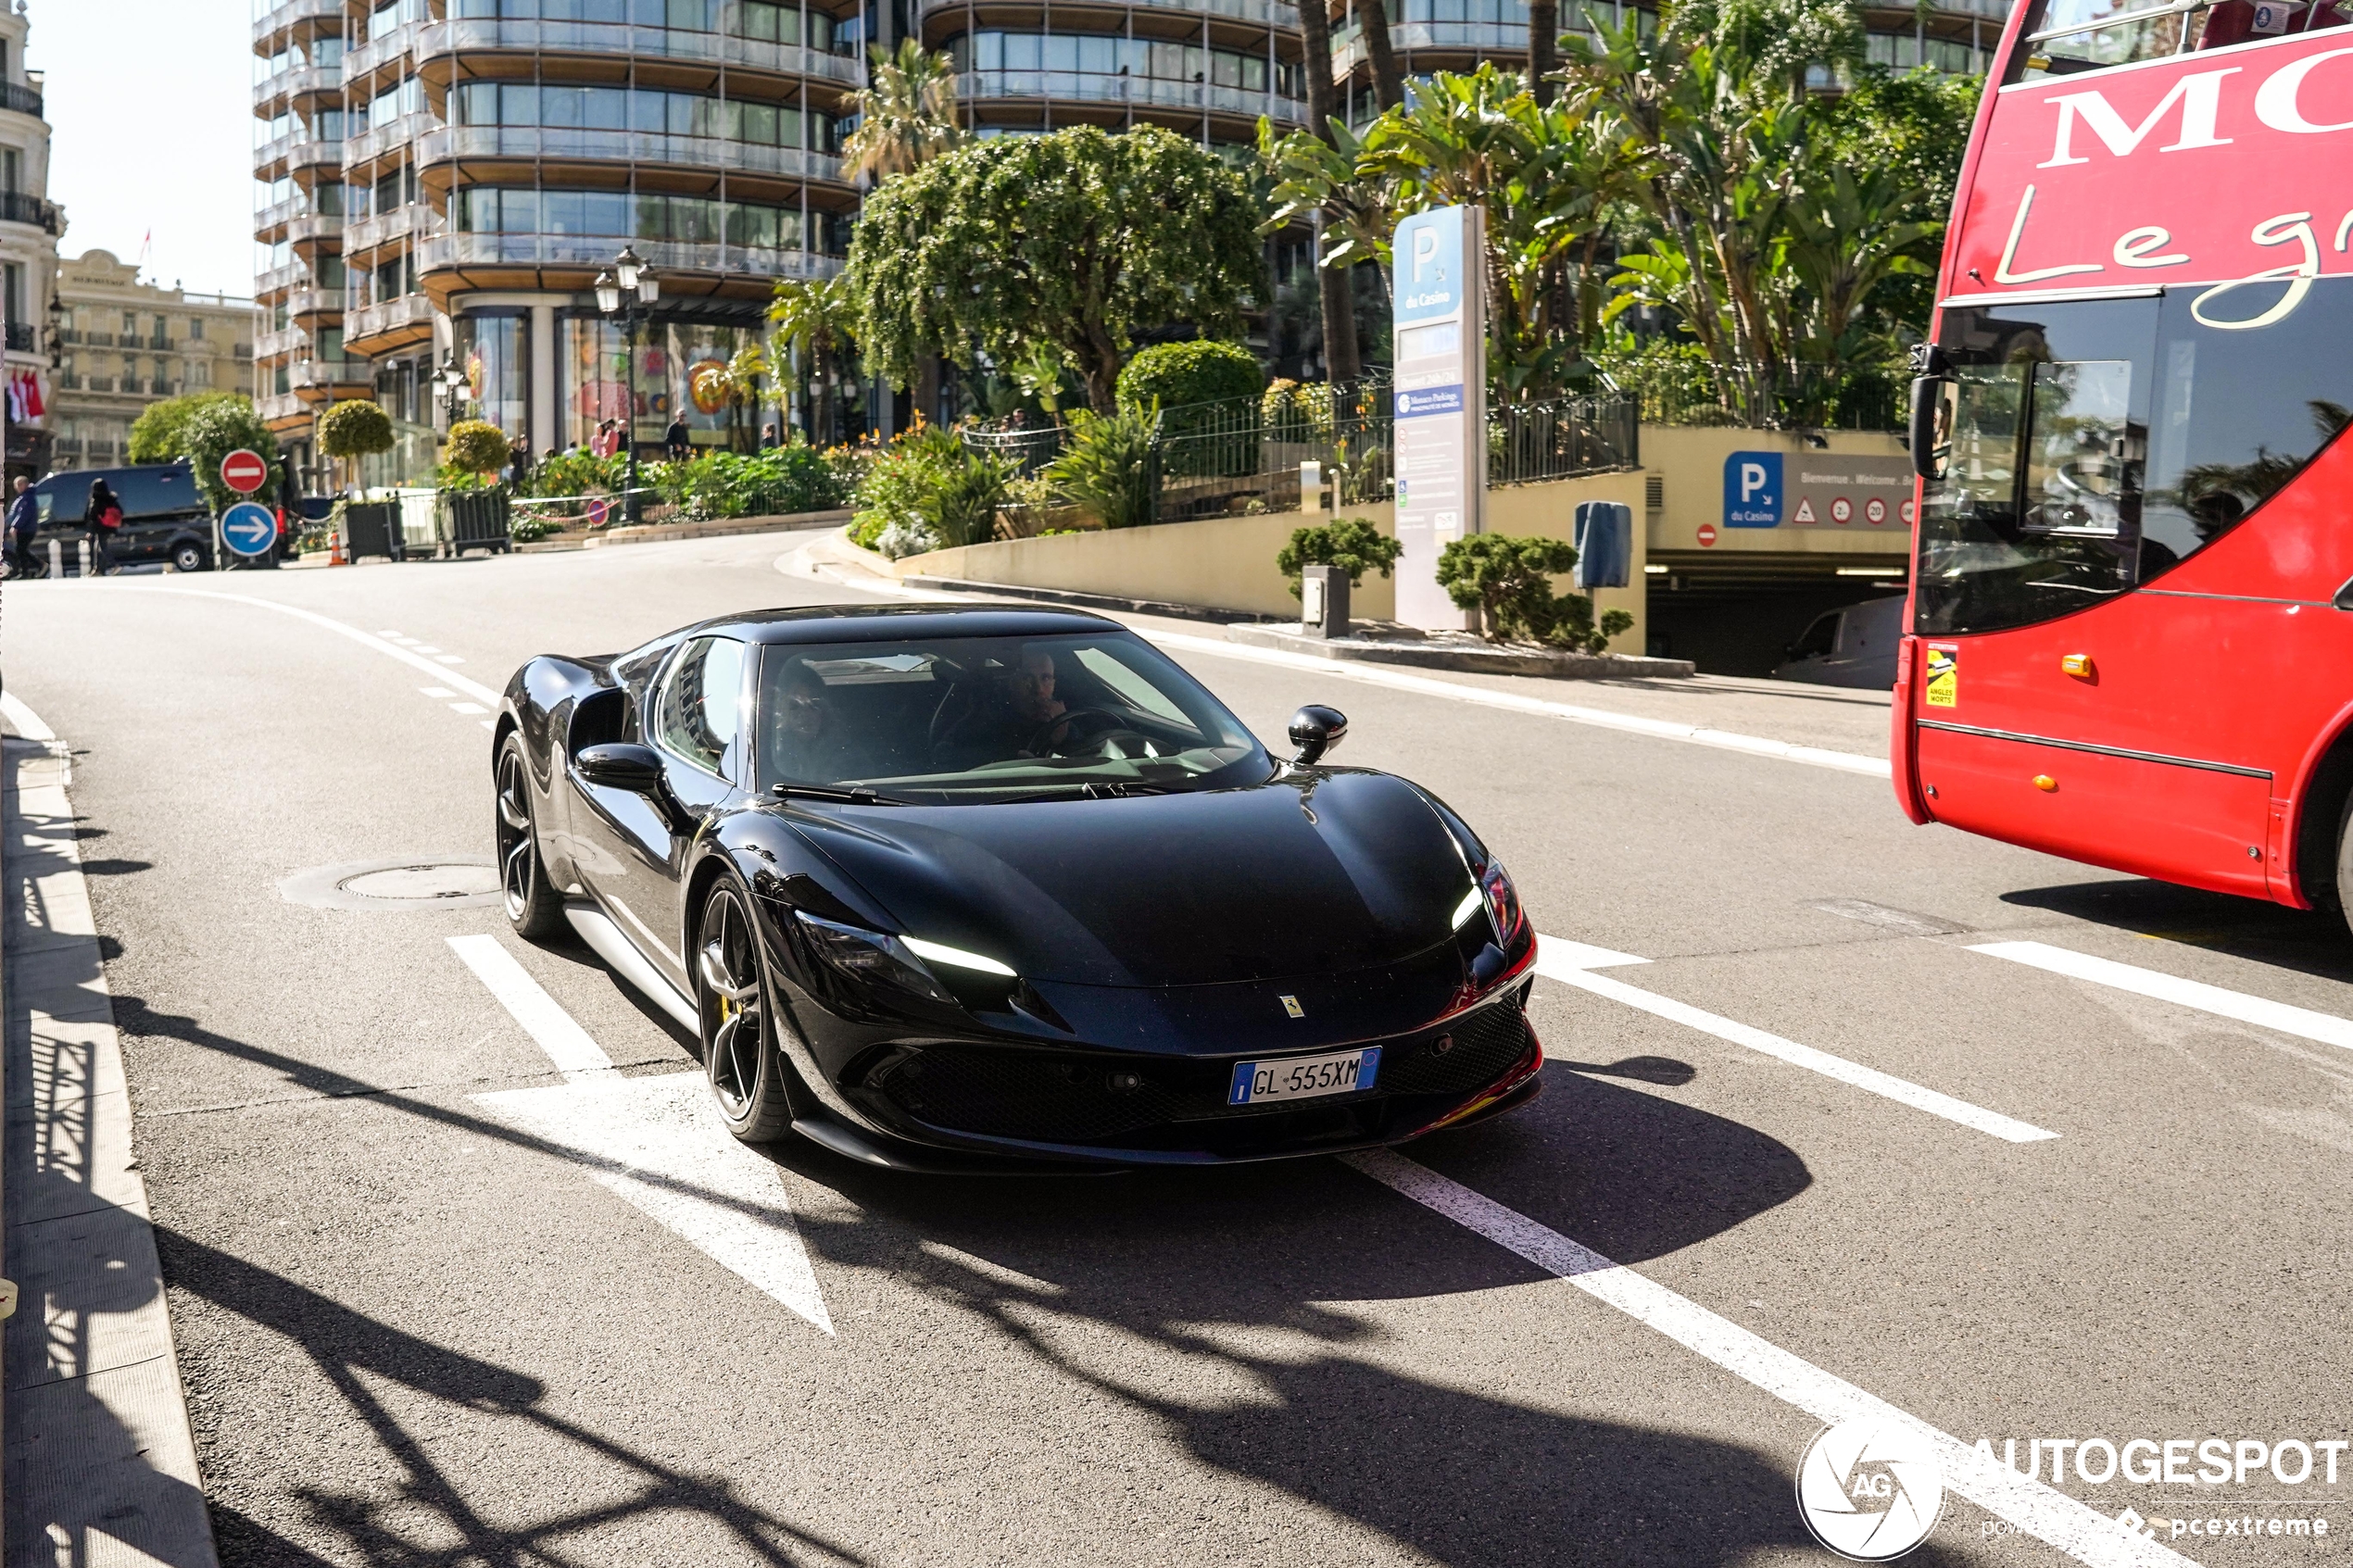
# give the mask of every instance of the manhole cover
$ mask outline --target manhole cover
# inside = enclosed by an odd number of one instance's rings
[[[279,884],[280,894],[290,902],[318,908],[375,910],[465,909],[498,903],[499,879],[490,858],[480,855],[448,854],[340,863],[295,873]]]

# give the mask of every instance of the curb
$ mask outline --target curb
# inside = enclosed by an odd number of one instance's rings
[[[849,508],[817,512],[672,524],[648,524],[614,529],[585,539],[581,547],[595,548],[635,544],[782,532],[795,532],[843,523],[855,514]]]
[[[1696,667],[1689,660],[1612,654],[1588,655],[1533,648],[1365,638],[1329,639],[1302,634],[1285,624],[1229,624],[1226,631],[1229,641],[1340,661],[1364,661],[1474,672],[1574,680],[1692,678]]]
[[[1266,621],[1273,619],[1252,612],[1164,601],[926,576],[908,576],[898,580],[914,586],[944,591],[1004,596],[1042,602],[1219,623]]]
[[[217,1568],[218,1561],[179,1368],[115,1024],[69,796],[70,752],[13,696],[1,700],[20,736],[6,740],[0,807],[0,879],[6,892],[5,1022],[6,1135],[12,1142],[5,1210],[6,1263],[23,1288],[23,1308],[6,1337],[6,1562],[164,1562],[178,1568]]]

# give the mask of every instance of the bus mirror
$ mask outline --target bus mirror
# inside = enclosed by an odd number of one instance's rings
[[[1941,376],[1920,376],[1912,382],[1907,442],[1915,474],[1933,483],[1944,478],[1949,449],[1951,425],[1950,411],[1955,384]]]

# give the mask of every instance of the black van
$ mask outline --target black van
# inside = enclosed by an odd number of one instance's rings
[[[62,541],[70,554],[74,536],[88,530],[87,507],[92,483],[103,479],[122,503],[124,522],[112,543],[114,559],[120,564],[167,560],[179,571],[207,571],[212,564],[212,518],[185,460],[173,464],[72,470],[47,476],[32,486],[41,530],[69,535]],[[37,537],[32,547],[39,553],[46,547]]]

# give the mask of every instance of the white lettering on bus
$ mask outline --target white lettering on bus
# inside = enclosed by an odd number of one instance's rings
[[[2297,100],[2305,77],[2323,61],[2353,56],[2353,48],[2342,48],[2311,55],[2288,65],[2265,81],[2254,96],[2256,117],[2267,127],[2288,133],[2309,134],[2353,130],[2353,120],[2329,124],[2314,124],[2304,118]]]
[[[2223,330],[2251,330],[2270,326],[2290,315],[2303,301],[2320,270],[2320,245],[2310,223],[2311,212],[2299,212],[2271,218],[2255,225],[2250,236],[2255,244],[2270,246],[2298,241],[2302,253],[2301,259],[2209,288],[2194,298],[2191,307],[2193,319],[2208,328]],[[2293,279],[2278,302],[2258,316],[2243,320],[2217,320],[2206,313],[2208,303],[2252,283]]]
[[[2229,144],[2232,139],[2216,136],[2221,79],[2244,69],[2233,67],[2182,77],[2137,128],[2129,126],[2097,89],[2059,94],[2046,101],[2060,109],[2053,157],[2038,167],[2049,168],[2085,163],[2090,159],[2071,154],[2071,132],[2079,118],[2115,157],[2127,157],[2136,150],[2178,102],[2182,107],[2180,138],[2158,149],[2164,152]]]
[[[2117,240],[2113,254],[2115,261],[2120,266],[2137,268],[2160,268],[2184,264],[2193,258],[2186,253],[2150,254],[2171,243],[2171,236],[2166,229],[2154,225],[2131,229]]]
[[[2035,194],[2035,186],[2030,184],[2025,187],[1995,272],[1996,282],[2007,284],[2032,282],[2076,273],[2102,271],[2103,268],[2097,263],[2065,264],[2017,273],[2011,270]]]

